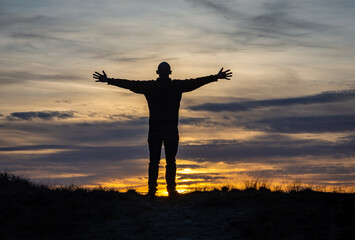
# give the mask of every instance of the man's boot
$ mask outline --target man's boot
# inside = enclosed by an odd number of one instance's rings
[[[168,193],[169,198],[171,199],[175,199],[179,197],[181,195],[175,190],[169,190]]]
[[[144,196],[148,199],[155,199],[155,197],[156,191],[152,190],[149,190],[147,194]]]

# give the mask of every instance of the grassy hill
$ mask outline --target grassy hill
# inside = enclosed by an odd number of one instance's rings
[[[317,192],[310,190],[294,191],[289,193],[281,192],[272,192],[266,188],[239,190],[208,191],[202,192],[198,191],[183,195],[178,199],[171,200],[165,197],[159,197],[154,200],[147,200],[141,195],[133,191],[123,193],[102,189],[90,190],[73,186],[52,189],[43,185],[36,185],[25,179],[8,173],[0,173],[0,239],[154,239],[305,239],[344,239],[348,240],[355,236],[355,194]]]

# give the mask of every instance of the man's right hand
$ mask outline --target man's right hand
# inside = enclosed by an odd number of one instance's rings
[[[106,73],[103,71],[102,70],[103,74],[101,74],[97,72],[94,73],[93,76],[94,79],[97,79],[96,82],[108,82],[108,79]]]

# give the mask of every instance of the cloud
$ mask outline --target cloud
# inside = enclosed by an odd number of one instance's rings
[[[182,180],[181,184],[186,185],[191,185],[201,183],[214,182],[220,180],[225,180],[229,178],[225,176],[220,176],[220,174],[216,173],[202,173],[190,174],[178,173],[177,175],[178,179],[177,181],[179,185],[180,180],[181,182]],[[188,181],[182,181],[183,180],[190,180]]]
[[[15,38],[24,39],[38,39],[43,40],[47,39],[58,40],[58,38],[53,37],[53,36],[41,33],[29,33],[15,32],[10,34],[11,37],[17,39]]]
[[[34,146],[28,146],[9,148],[0,148],[1,159],[0,164],[0,169],[7,169],[11,171],[19,172],[25,175],[30,175],[43,183],[58,184],[96,184],[99,182],[106,182],[113,179],[121,179],[138,177],[147,174],[148,154],[148,149],[146,145],[128,146],[113,146],[95,147],[89,146],[51,145],[38,145]],[[23,153],[17,151],[25,148],[28,151],[33,150],[48,149],[64,150],[35,154],[37,152]],[[52,176],[69,175],[65,173],[83,175],[79,177],[69,177],[61,178]],[[10,150],[14,151],[10,154],[5,154]]]
[[[279,177],[299,175],[320,175],[318,180],[326,182],[336,179],[343,182],[350,182],[353,178],[350,172],[353,168],[351,160],[355,153],[354,147],[355,135],[340,139],[336,142],[332,142],[317,140],[301,140],[281,135],[272,134],[246,141],[236,141],[218,140],[204,141],[193,145],[181,144],[179,148],[177,159],[196,161],[196,164],[178,165],[178,169],[189,168],[199,170],[201,162],[222,162],[234,164],[268,164],[274,167],[270,170],[252,170],[238,171],[238,174],[248,173],[254,173],[258,176]],[[132,145],[121,146],[108,143],[117,132],[108,137],[109,131],[104,132],[99,146],[87,143],[97,141],[97,132],[102,132],[103,128],[95,129],[95,125],[91,125],[86,131],[90,134],[83,134],[73,141],[74,145],[70,141],[72,136],[67,136],[68,141],[64,144],[52,144],[26,145],[0,148],[1,160],[0,167],[10,169],[24,169],[30,172],[40,169],[53,173],[71,172],[91,175],[86,177],[60,179],[55,180],[62,183],[87,184],[91,182],[96,182],[101,179],[116,178],[131,176],[140,176],[146,173],[149,153],[146,141],[142,142],[133,141]],[[224,179],[225,176],[217,173],[204,173],[188,174],[177,174],[183,179],[192,179],[187,184]],[[116,136],[116,138],[126,138],[133,135],[137,138],[136,134],[132,129],[127,131],[125,136]],[[59,150],[46,153],[40,153],[41,150]],[[74,131],[67,128],[66,135]],[[77,131],[72,135],[81,135]],[[58,133],[66,128],[59,128]],[[32,153],[25,154],[26,150]],[[335,163],[338,159],[340,164]],[[8,151],[13,153],[7,155]],[[204,167],[209,166],[204,163]]]
[[[297,19],[290,18],[286,13],[280,12],[270,12],[272,13],[267,13],[251,18],[250,25],[256,30],[270,37],[273,35],[296,36],[302,36],[315,29],[323,29],[324,27],[323,25],[305,21]]]
[[[62,100],[57,100],[54,102],[61,103],[70,103],[74,102],[70,99],[60,99]]]
[[[354,148],[355,136],[351,136],[335,143],[317,140],[299,140],[282,136],[279,140],[275,137],[260,138],[249,141],[209,141],[201,145],[181,145],[177,159],[184,159],[197,162],[196,164],[178,165],[179,169],[187,168],[200,169],[198,162],[217,162],[249,164],[257,163],[264,164],[270,164],[274,168],[270,170],[252,170],[238,171],[238,174],[253,173],[259,176],[278,177],[300,175],[322,175],[325,181],[330,181],[334,178],[345,182],[353,179],[352,173],[353,167],[350,159],[355,153]],[[85,184],[89,181],[105,178],[126,176],[130,174],[134,176],[145,173],[148,162],[148,149],[147,144],[142,145],[122,146],[83,146],[61,145],[43,145],[8,147],[1,147],[0,152],[13,152],[10,156],[24,150],[43,150],[47,149],[66,150],[45,154],[23,154],[15,155],[16,161],[3,154],[1,168],[20,168],[29,170],[41,168],[45,162],[47,171],[61,172],[60,169],[80,173],[95,173],[95,176],[71,180]],[[180,179],[192,179],[191,183],[197,183],[203,181],[211,181],[226,178],[218,173],[202,173],[190,174],[180,173]],[[334,164],[335,159],[342,159],[338,164]],[[141,162],[136,161],[141,158]]]
[[[335,164],[326,164],[322,166],[317,165],[301,166],[293,166],[287,167],[283,170],[285,174],[287,172],[294,174],[337,174],[352,175],[355,171],[355,166],[333,165]]]
[[[10,71],[12,72],[5,71],[1,71],[0,82],[0,84],[22,84],[26,81],[37,80],[50,80],[73,81],[73,79],[80,79],[81,77],[77,75],[73,74],[72,75],[58,74],[40,74],[29,71]]]
[[[73,111],[45,111],[41,112],[15,112],[6,117],[11,120],[0,125],[3,146],[19,146],[19,150],[36,150],[35,147],[22,148],[27,142],[42,143],[50,142],[52,146],[42,145],[42,149],[37,146],[37,150],[56,149],[69,149],[81,152],[82,146],[142,146],[146,147],[148,124],[148,118],[122,115],[112,117],[113,121],[75,122],[45,121],[47,120],[71,118],[75,116]],[[354,138],[349,137],[335,143],[321,140],[299,140],[283,135],[267,134],[262,138],[255,138],[249,141],[201,141],[191,145],[182,143],[179,152],[179,157],[186,159],[199,159],[203,161],[248,161],[258,159],[267,159],[266,161],[278,161],[277,158],[282,157],[288,158],[314,156],[324,156],[335,157],[339,156],[348,157],[354,155],[353,146]],[[355,130],[355,115],[347,115],[301,116],[266,118],[262,116],[255,120],[240,120],[230,119],[235,126],[251,130],[278,133],[299,133],[308,132],[312,133],[335,132],[349,132]],[[209,119],[199,118],[187,118],[182,123],[193,126],[197,125],[211,126]],[[15,132],[22,135],[22,139],[14,138],[9,132]],[[89,159],[91,155],[87,157],[87,152],[82,152],[82,156]],[[26,120],[24,121],[12,121],[14,120]],[[74,157],[80,158],[80,154]],[[216,121],[215,126],[220,122]],[[232,124],[227,121],[227,125]]]
[[[209,123],[210,122],[208,118],[202,118],[186,117],[182,117],[181,119],[180,117],[179,123],[185,125],[190,125],[197,126],[195,125],[200,126],[201,124],[205,124],[204,125]]]
[[[40,27],[49,26],[55,24],[58,19],[56,18],[43,15],[33,15],[31,16],[19,15],[6,12],[0,12],[0,25],[2,29],[12,27],[17,27],[22,26],[20,27],[31,26],[36,26]]]
[[[318,174],[328,176],[328,178],[333,178],[329,175],[342,175],[349,180],[351,179],[355,180],[353,175],[355,168],[354,166],[347,166],[340,164],[326,163],[322,165],[314,164],[315,163],[307,164],[301,164],[297,163],[290,163],[281,167],[275,169],[261,170],[254,170],[255,173],[260,176],[284,176],[288,174],[293,175],[305,175],[312,174],[316,175]]]
[[[112,146],[98,147],[82,146],[60,145],[35,145],[33,146],[23,146],[4,148],[0,148],[1,161],[0,162],[0,169],[6,169],[34,177],[39,181],[46,184],[95,184],[99,182],[115,179],[123,179],[127,177],[135,177],[145,175],[146,173],[148,150],[146,146]],[[63,150],[61,151],[54,151],[43,153],[36,153],[37,150]],[[72,174],[77,176],[60,178],[60,175],[70,175]],[[32,151],[29,153],[20,152],[21,150]],[[5,154],[11,150],[12,154]]]
[[[354,166],[345,166],[340,163],[335,164],[329,163],[322,165],[311,163],[313,164],[301,164],[298,162],[289,162],[288,164],[284,164],[280,165],[273,169],[262,170],[242,171],[238,173],[244,176],[244,174],[253,176],[262,177],[269,179],[277,178],[285,180],[288,178],[295,179],[295,180],[300,179],[302,183],[316,184],[319,185],[323,184],[328,185],[352,185],[355,181],[354,170]]]
[[[222,14],[226,16],[235,15],[237,12],[234,11],[230,8],[224,4],[220,2],[217,3],[217,2],[206,0],[197,0],[193,1],[189,1],[193,4],[191,5],[198,7],[198,6],[202,6],[213,10],[218,13]]]
[[[335,132],[350,132],[355,130],[355,115],[349,115],[346,114],[342,115],[316,116],[285,117],[267,118],[262,119],[252,122],[243,124],[246,129],[259,130],[267,132],[290,133],[312,133]]]
[[[320,133],[351,132],[355,130],[355,115],[351,113],[355,102],[355,89],[350,90],[330,91],[312,95],[292,98],[274,99],[236,101],[224,103],[208,103],[186,107],[189,109],[195,111],[218,112],[223,114],[209,114],[205,121],[200,121],[199,125],[206,126],[213,126],[240,127],[247,130],[280,133]]]
[[[353,145],[354,141],[353,139],[334,142],[323,141],[319,140],[301,140],[283,137],[280,139],[254,139],[250,141],[222,141],[209,141],[199,145],[186,145],[180,148],[178,156],[185,159],[189,159],[201,162],[207,161],[212,162],[229,162],[248,163],[252,162],[269,163],[288,162],[293,158],[303,157],[304,158],[316,157],[321,158],[346,158],[354,156],[355,152]]]
[[[67,117],[73,117],[77,114],[79,118],[86,115],[79,112],[69,111],[58,112],[52,111],[47,112],[35,112],[13,113],[6,117],[0,125],[0,130],[2,137],[2,142],[3,146],[23,145],[28,142],[42,143],[46,143],[50,142],[52,145],[73,144],[73,146],[89,144],[103,145],[110,145],[114,144],[127,145],[146,143],[148,124],[148,119],[145,117],[123,117],[119,119],[116,117],[114,121],[84,121],[57,121]],[[15,138],[10,134],[15,132],[21,134],[22,138]]]
[[[186,168],[195,169],[200,168],[204,168],[203,166],[195,164],[178,164],[177,167],[182,169]]]
[[[263,33],[269,36],[272,34],[283,35],[293,35],[292,32],[299,30],[310,30],[319,28],[325,25],[315,23],[292,17],[292,16],[288,10],[296,7],[290,2],[276,2],[272,3],[256,4],[258,11],[250,11],[249,14],[235,8],[235,6],[243,6],[243,4],[239,4],[235,2],[216,2],[209,0],[199,0],[197,1],[192,1],[193,5],[197,6],[199,5],[212,10],[230,20],[238,20],[244,25],[239,25],[239,27],[255,30],[256,32]]]
[[[323,104],[328,103],[339,102],[348,100],[355,99],[355,91],[353,88],[352,90],[330,91],[314,95],[298,97],[294,98],[272,99],[258,100],[254,100],[237,102],[217,103],[207,103],[188,107],[188,109],[196,111],[208,111],[215,112],[230,111],[234,112],[247,111],[260,108],[273,107],[283,107],[295,105]]]
[[[213,11],[217,17],[221,17],[218,22],[225,21],[224,26],[228,26],[228,28],[221,26],[223,24],[206,26],[201,29],[206,34],[218,34],[233,43],[239,43],[232,45],[239,49],[247,47],[248,45],[254,47],[268,47],[268,50],[277,49],[282,49],[292,46],[299,46],[317,48],[324,47],[329,49],[329,45],[324,41],[318,41],[316,45],[313,40],[323,38],[319,33],[332,28],[329,24],[323,23],[326,21],[312,21],[313,17],[305,17],[305,13],[304,9],[318,8],[317,4],[307,3],[300,3],[296,4],[290,1],[277,1],[272,3],[258,2],[256,3],[252,2],[248,3],[241,1],[223,1],[200,0],[196,1],[188,1],[195,7],[208,9]]]
[[[201,179],[200,182],[211,181],[219,179],[225,179],[227,178],[223,176],[219,176],[219,174],[217,173],[210,173],[204,174],[200,173],[194,174],[189,173],[191,174],[178,173],[179,178],[180,180],[187,179],[194,179],[192,180]]]
[[[8,115],[7,118],[9,120],[26,120],[30,121],[37,120],[45,120],[62,119],[73,118],[74,116],[74,112],[72,111],[39,111],[35,112],[30,111],[32,112],[14,112]]]
[[[290,158],[296,158],[300,157],[309,158],[346,158],[354,156],[355,152],[354,145],[355,137],[351,136],[341,139],[336,142],[331,142],[323,140],[301,140],[283,136],[284,135],[270,137],[260,138],[256,138],[249,141],[225,140],[213,140],[205,141],[191,145],[182,143],[179,149],[178,158],[191,160],[199,162],[223,162],[248,163],[252,162],[269,163],[288,162]],[[88,162],[101,160],[114,161],[118,161],[130,159],[148,158],[148,150],[146,141],[136,141],[136,144],[126,145],[112,145],[110,142],[114,137],[125,140],[127,135],[135,135],[136,140],[137,134],[131,131],[127,131],[125,136],[117,136],[115,132],[112,136],[102,137],[101,145],[97,146],[92,144],[88,146],[88,143],[97,141],[98,133],[85,134],[74,141],[75,145],[70,142],[66,144],[58,144],[20,145],[12,147],[1,147],[0,152],[14,152],[28,150],[36,151],[49,149],[62,150],[67,151],[57,151],[47,156],[36,158],[47,161],[70,162]],[[93,139],[83,140],[89,137]],[[82,142],[78,141],[81,137]],[[187,166],[195,168],[196,166]],[[105,131],[104,135],[109,132]],[[69,129],[67,134],[71,131]]]
[[[100,119],[104,118],[107,120],[92,121],[92,116],[95,120],[96,114],[92,112],[88,115],[84,113],[73,111],[42,111],[40,112],[15,112],[8,115],[3,119],[4,123],[0,123],[0,131],[2,135],[2,144],[6,146],[14,144],[12,136],[9,132],[15,132],[20,133],[24,138],[16,139],[17,145],[23,145],[22,141],[26,138],[28,140],[33,138],[35,142],[42,141],[49,141],[53,144],[72,144],[76,145],[91,144],[115,144],[128,145],[142,143],[146,143],[149,125],[148,124],[148,117],[139,117],[125,114],[97,115]],[[209,121],[202,118],[181,118],[184,125],[197,125]],[[61,121],[57,121],[63,119],[68,119],[71,118],[76,118],[76,122]],[[85,120],[79,121],[82,116]]]
[[[148,150],[147,146],[143,145],[136,145],[134,146],[115,146],[93,147],[77,146],[73,151],[69,151],[56,153],[51,155],[49,160],[48,156],[37,158],[45,161],[64,162],[72,163],[76,164],[94,162],[113,162],[127,160],[131,160],[138,159],[147,158],[148,154]],[[68,146],[62,146],[64,150]]]

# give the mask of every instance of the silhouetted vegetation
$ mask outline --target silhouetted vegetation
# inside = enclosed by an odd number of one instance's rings
[[[87,189],[74,186],[55,188],[43,185],[34,184],[23,178],[7,173],[0,173],[0,239],[182,239],[323,239],[351,239],[355,234],[355,194],[317,192],[310,188],[300,189],[292,189],[288,192],[277,191],[273,192],[262,184],[256,188],[254,183],[242,190],[230,188],[226,186],[212,191],[196,191],[184,194],[180,198],[172,200],[165,197],[158,197],[154,200],[148,200],[133,190],[123,193],[118,192],[111,189]]]

